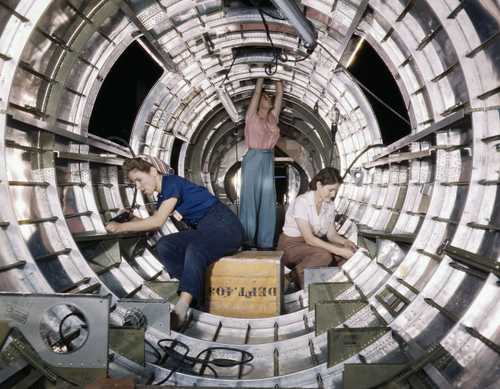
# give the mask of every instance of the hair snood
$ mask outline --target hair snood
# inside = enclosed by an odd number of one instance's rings
[[[161,175],[170,175],[174,174],[174,170],[167,164],[159,158],[147,155],[142,154],[137,157],[126,160],[122,166],[126,174],[135,169],[149,174],[151,167],[155,168]]]
[[[338,169],[332,167],[328,167],[319,171],[313,178],[309,184],[309,189],[313,190],[317,190],[317,182],[319,182],[323,185],[341,184],[343,181]]]

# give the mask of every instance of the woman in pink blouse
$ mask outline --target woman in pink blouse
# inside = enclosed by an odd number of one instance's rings
[[[273,150],[280,136],[280,130],[278,126],[279,116],[281,109],[283,93],[283,86],[281,81],[276,81],[276,94],[273,102],[271,97],[266,91],[262,92],[263,78],[258,78],[256,87],[246,114],[245,141],[248,151],[242,161],[242,180],[240,200],[240,218],[244,232],[244,245],[248,247],[256,246],[261,249],[272,249],[274,241],[274,234],[276,222],[276,196],[274,180],[274,155]]]

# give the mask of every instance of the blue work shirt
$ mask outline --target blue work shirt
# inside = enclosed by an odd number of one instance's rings
[[[162,177],[162,184],[161,191],[158,195],[157,204],[158,209],[162,202],[170,198],[174,197],[178,199],[175,210],[181,214],[186,222],[194,226],[203,218],[208,211],[218,200],[204,187],[195,184],[183,178],[176,175],[167,175]]]

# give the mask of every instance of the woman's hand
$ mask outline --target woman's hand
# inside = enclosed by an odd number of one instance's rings
[[[351,241],[346,239],[343,245],[344,247],[349,249],[353,251],[353,252],[357,251],[358,248],[355,243]]]
[[[128,223],[125,223],[109,222],[105,227],[108,232],[113,233],[127,232],[126,225]]]
[[[350,248],[340,248],[336,254],[346,259],[347,260],[351,258],[355,251],[356,250],[354,250]]]

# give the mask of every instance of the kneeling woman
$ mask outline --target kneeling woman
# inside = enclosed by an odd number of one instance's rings
[[[332,261],[334,255],[347,259],[351,257],[356,249],[355,244],[339,235],[335,228],[335,210],[333,202],[342,180],[337,169],[333,168],[324,168],[312,180],[309,185],[309,191],[297,197],[287,210],[283,230],[278,242],[278,250],[284,250],[284,264],[292,268],[292,278],[302,289],[304,285],[304,269],[309,267],[328,266]]]
[[[151,216],[144,219],[136,218],[129,222],[120,224],[112,222],[105,227],[111,232],[146,231],[158,229],[166,222],[169,215],[176,211],[192,229],[164,236],[158,241],[156,249],[160,259],[165,265],[170,276],[180,279],[180,298],[174,309],[172,324],[174,328],[182,325],[186,318],[188,309],[191,304],[198,306],[203,300],[205,270],[209,265],[222,257],[238,250],[242,242],[242,226],[237,216],[206,189],[176,175],[161,175],[153,165],[140,158],[127,160],[123,167],[130,181],[136,185],[137,189],[149,196],[158,191],[157,211]]]

